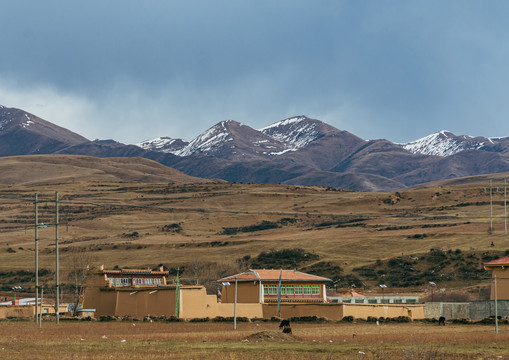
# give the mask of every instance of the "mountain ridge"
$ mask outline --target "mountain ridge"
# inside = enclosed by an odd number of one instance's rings
[[[114,140],[90,140],[21,110],[0,106],[0,156],[43,154],[66,154],[102,157],[141,157],[153,160],[195,177],[218,178],[232,182],[254,182],[279,184],[314,185],[365,191],[391,191],[431,181],[509,171],[509,137],[491,138],[464,136],[457,136],[447,131],[438,132],[409,143],[397,144],[385,139],[375,140],[365,140],[344,130],[340,130],[319,120],[300,115],[275,122],[258,130],[234,120],[227,120],[217,123],[190,141],[163,137],[145,141],[136,145],[120,143]]]

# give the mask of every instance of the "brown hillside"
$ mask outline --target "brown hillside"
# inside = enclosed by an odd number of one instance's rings
[[[22,285],[28,293],[33,290],[34,232],[34,192],[40,194],[39,221],[50,226],[39,231],[41,255],[40,266],[50,272],[44,277],[50,287],[53,282],[54,256],[54,191],[60,194],[60,227],[61,261],[64,273],[69,269],[73,249],[87,249],[93,266],[155,267],[161,264],[171,269],[180,268],[183,282],[206,284],[211,291],[217,291],[215,280],[253,266],[295,268],[336,279],[340,285],[376,289],[381,280],[397,284],[389,275],[393,273],[404,279],[411,275],[413,279],[400,283],[425,293],[427,281],[436,281],[441,288],[462,288],[489,285],[481,262],[507,253],[509,236],[504,234],[504,192],[493,193],[493,231],[490,232],[490,197],[484,190],[486,183],[469,183],[452,186],[440,186],[389,193],[373,193],[335,190],[330,188],[278,185],[215,183],[177,184],[166,179],[160,183],[134,182],[109,182],[113,175],[105,175],[106,169],[126,170],[133,167],[132,179],[147,176],[140,167],[114,159],[76,158],[104,169],[91,171],[92,165],[72,165],[63,157],[49,157],[44,164],[47,179],[30,178],[45,157],[32,157],[25,166],[19,159],[11,164],[25,170],[26,182],[9,167],[0,168],[12,185],[0,185],[0,280],[0,292],[15,285]],[[50,160],[62,175],[53,179],[53,183],[42,185],[19,185],[12,182],[32,184],[51,178]],[[68,182],[79,169],[95,181]],[[140,164],[154,164],[137,158]],[[504,186],[498,179],[493,186]],[[68,181],[57,184],[57,179]],[[74,166],[77,170],[65,170]]]
[[[179,171],[160,164],[154,161],[142,158],[99,158],[87,156],[59,155],[34,155],[32,156],[20,156],[0,158],[0,184],[11,185],[15,184],[22,185],[51,184],[70,182],[141,182],[148,183],[161,182],[184,183],[203,183],[212,181],[186,175]]]

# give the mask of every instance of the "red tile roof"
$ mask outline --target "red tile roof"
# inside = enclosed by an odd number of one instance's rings
[[[236,277],[238,281],[242,282],[251,281],[279,281],[280,274],[283,282],[326,282],[331,281],[330,279],[301,272],[294,270],[265,270],[249,269],[251,270],[242,273],[226,277],[218,280],[220,282],[226,282],[224,281],[234,282]]]
[[[506,256],[483,264],[485,267],[486,269],[486,266],[490,267],[505,266],[509,266],[509,256]]]

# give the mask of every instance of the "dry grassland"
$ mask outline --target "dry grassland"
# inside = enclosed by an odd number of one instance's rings
[[[59,325],[44,322],[41,330],[33,322],[1,322],[0,327],[0,359],[243,359],[504,359],[509,357],[509,327],[501,326],[498,336],[494,334],[493,327],[486,325],[449,325],[445,327],[421,323],[376,325],[364,323],[293,324],[293,337],[278,336],[279,332],[275,323],[238,323],[238,330],[232,330],[232,323],[139,323],[64,322]],[[274,339],[260,334],[272,334]]]
[[[484,184],[469,184],[403,191],[392,193],[367,193],[311,187],[276,185],[210,183],[204,184],[89,182],[69,182],[57,184],[24,186],[20,185],[0,186],[0,271],[33,270],[34,246],[34,212],[33,195],[39,192],[39,220],[51,226],[39,231],[41,255],[40,267],[50,269],[54,268],[54,192],[60,193],[60,241],[62,248],[62,267],[66,268],[66,247],[82,247],[90,250],[95,265],[130,267],[154,267],[161,263],[174,268],[194,262],[235,265],[237,259],[272,249],[302,248],[320,256],[319,261],[330,261],[339,264],[347,273],[354,268],[397,256],[418,256],[436,248],[504,252],[507,248],[507,237],[503,233],[503,196],[501,192],[494,194],[494,234],[489,234],[489,196],[483,189]],[[263,220],[280,224],[280,228],[251,232],[240,232],[230,235],[221,234],[225,228],[259,225]],[[179,224],[179,232],[163,231],[164,225]]]

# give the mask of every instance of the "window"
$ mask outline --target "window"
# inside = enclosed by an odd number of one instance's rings
[[[122,280],[122,285],[129,285],[130,283],[129,278],[124,278],[120,279]]]
[[[301,285],[296,285],[295,288],[295,294],[297,295],[301,295],[303,292],[303,286]]]
[[[320,285],[313,285],[312,288],[312,294],[315,295],[319,295],[320,293]]]
[[[285,295],[286,293],[286,285],[281,285],[281,295]]]
[[[269,295],[277,295],[278,293],[278,286],[276,285],[269,285]]]
[[[133,279],[134,286],[135,285],[142,285],[143,283],[143,279],[137,278]]]
[[[263,285],[264,295],[268,295],[269,293],[269,286],[267,285]]]
[[[286,287],[286,294],[289,295],[294,295],[294,286],[290,285],[289,285],[287,286]]]
[[[310,295],[311,293],[311,286],[309,285],[303,285],[303,293],[306,295]]]

